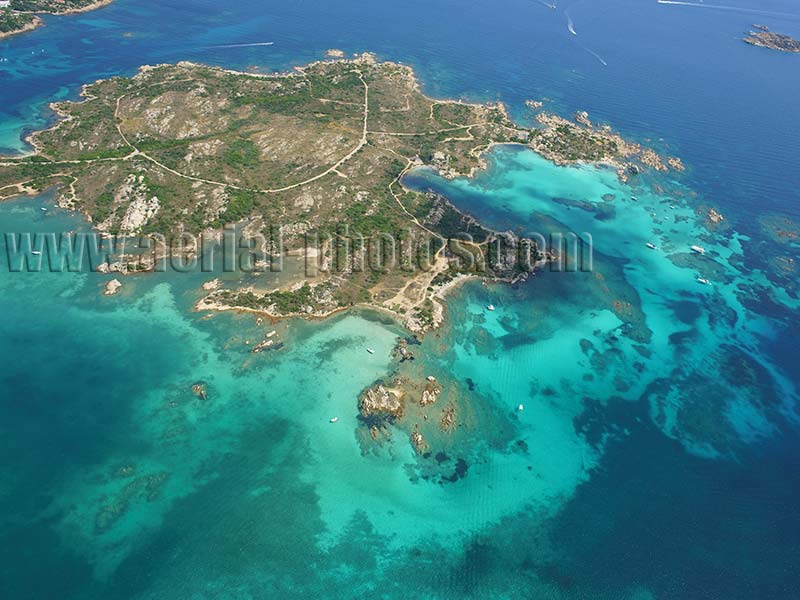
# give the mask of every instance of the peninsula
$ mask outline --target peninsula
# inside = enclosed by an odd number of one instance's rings
[[[560,163],[605,162],[627,177],[641,168],[679,166],[677,159],[662,159],[653,151],[625,141],[606,127],[595,127],[582,112],[575,121],[540,114],[536,128],[524,128],[512,121],[502,103],[477,104],[426,97],[409,67],[364,54],[352,60],[325,60],[279,75],[255,75],[188,63],[144,67],[132,78],[113,78],[85,86],[82,102],[61,102],[52,106],[62,118],[55,127],[29,137],[36,153],[26,157],[0,159],[0,199],[59,186],[58,204],[82,212],[98,230],[108,235],[147,236],[216,232],[236,224],[273,246],[279,236],[282,248],[308,248],[309,235],[322,241],[315,250],[320,272],[312,278],[304,275],[280,289],[214,289],[199,305],[199,309],[248,310],[277,317],[296,315],[324,316],[355,305],[368,305],[392,312],[412,331],[422,332],[442,322],[444,292],[470,275],[505,280],[526,276],[544,258],[533,245],[508,232],[494,232],[454,208],[444,197],[407,190],[401,182],[408,171],[427,165],[447,177],[468,176],[485,166],[484,152],[496,144],[522,144]],[[386,246],[354,243],[383,237],[397,240],[399,260],[381,263]],[[114,270],[128,272],[124,259]]]
[[[790,36],[771,32],[767,26],[763,25],[753,25],[755,31],[750,31],[748,35],[742,40],[747,43],[756,46],[785,52],[796,53],[800,52],[800,41]]]
[[[43,24],[42,19],[36,15],[43,14],[62,15],[93,10],[109,4],[113,0],[11,0],[8,4],[0,8],[0,39],[16,34],[35,29]]]

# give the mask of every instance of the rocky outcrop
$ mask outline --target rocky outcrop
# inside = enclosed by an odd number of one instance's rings
[[[529,99],[525,101],[526,106],[532,111],[536,111],[540,110],[543,106],[543,102]]]
[[[429,406],[435,404],[442,391],[442,386],[434,379],[436,378],[429,377],[427,383],[423,389],[419,404],[423,407]]]
[[[117,273],[121,275],[127,275],[135,273],[140,273],[152,271],[155,267],[156,263],[156,259],[153,254],[128,254],[126,255],[119,255],[120,260],[112,262],[104,262],[97,265],[95,271],[100,274],[104,274]]]
[[[800,41],[790,36],[779,34],[769,31],[769,27],[762,25],[753,25],[759,31],[752,31],[742,40],[751,45],[785,52],[796,53],[800,53]]]
[[[456,418],[456,409],[453,404],[449,404],[443,411],[440,426],[441,431],[447,433],[452,431],[457,427]]]
[[[160,203],[158,197],[154,196],[148,199],[146,198],[136,198],[129,206],[122,220],[120,227],[123,232],[128,233],[137,233],[156,215],[160,208]]]
[[[408,349],[408,345],[406,340],[401,340],[395,348],[394,353],[395,357],[401,362],[411,361],[415,360],[413,353]]]
[[[627,140],[606,125],[597,126],[592,123],[587,112],[581,111],[576,113],[573,121],[548,113],[537,113],[536,120],[541,127],[533,130],[530,146],[538,153],[559,165],[565,165],[583,162],[604,163],[615,166],[620,179],[624,182],[631,175],[639,173],[639,164],[663,172],[671,169],[684,171],[683,163],[676,157],[662,157],[652,149]]]
[[[593,126],[589,118],[588,112],[584,111],[578,111],[575,115],[575,121],[589,128],[593,127]]]
[[[685,166],[680,158],[676,157],[668,157],[667,162],[668,166],[677,171],[681,172],[685,172]]]
[[[359,411],[362,419],[369,424],[373,425],[377,423],[391,422],[402,417],[404,412],[404,406],[401,397],[394,391],[388,390],[381,383],[366,390],[361,396],[359,400]]]
[[[429,446],[422,435],[419,430],[417,425],[410,435],[410,439],[413,447],[418,454],[424,454],[429,448]]]
[[[118,279],[114,279],[107,282],[105,287],[104,294],[106,296],[111,296],[116,295],[122,286],[122,283]]]

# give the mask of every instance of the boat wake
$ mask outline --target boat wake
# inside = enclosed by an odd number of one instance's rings
[[[539,3],[548,8],[554,11],[557,7],[555,2],[551,3],[546,2],[543,0],[537,0]]]
[[[574,24],[571,18],[567,12],[565,11],[564,13],[567,19],[567,28],[571,34],[577,36],[577,34],[574,28]]]
[[[587,47],[583,46],[582,47],[583,49],[594,57],[604,66],[608,66],[608,64],[599,54]]]
[[[799,14],[777,12],[751,8],[723,5],[717,5],[693,2],[688,2],[680,0],[657,0],[657,3],[665,5],[672,5],[692,7],[721,10],[751,14],[755,14],[780,18],[781,17],[800,18]]]
[[[209,48],[219,49],[230,48],[252,47],[265,46],[270,46],[274,45],[274,42],[257,42],[253,43],[231,44],[223,45],[209,46]]]

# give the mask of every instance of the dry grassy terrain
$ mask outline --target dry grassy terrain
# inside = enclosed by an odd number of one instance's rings
[[[319,248],[322,276],[280,291],[214,291],[206,307],[243,307],[279,314],[309,313],[324,314],[358,303],[376,304],[403,316],[413,328],[425,329],[441,318],[435,291],[461,274],[513,277],[521,272],[514,260],[518,240],[488,231],[443,200],[403,189],[399,179],[414,166],[431,165],[447,176],[466,175],[483,166],[482,153],[494,143],[529,143],[557,161],[593,160],[613,158],[617,147],[627,159],[629,152],[621,138],[599,143],[608,134],[584,124],[565,127],[563,119],[530,131],[513,124],[502,105],[433,100],[422,94],[411,68],[364,55],[356,59],[319,62],[283,75],[259,76],[186,63],[142,68],[135,77],[103,80],[83,88],[84,101],[54,104],[62,119],[54,128],[31,136],[37,152],[30,157],[0,161],[0,198],[34,192],[58,184],[60,205],[82,211],[101,232],[135,237],[215,230],[237,222],[273,241],[278,234],[286,247],[302,247],[309,232],[329,241]],[[383,269],[363,268],[381,249],[352,247],[343,260],[341,250],[353,234],[369,239],[388,234],[401,241],[401,259]],[[448,240],[470,234],[476,242],[455,247]],[[492,249],[493,240],[507,241],[504,254]],[[427,261],[416,260],[430,247]]]

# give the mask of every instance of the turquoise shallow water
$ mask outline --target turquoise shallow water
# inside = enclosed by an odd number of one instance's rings
[[[663,12],[648,3],[578,3],[567,7],[579,36],[572,41],[563,14],[530,2],[496,6],[444,2],[380,8],[343,0],[322,7],[244,2],[220,10],[218,2],[120,2],[100,12],[49,21],[46,29],[2,43],[2,146],[21,151],[20,132],[48,121],[45,99],[69,97],[85,81],[134,70],[140,63],[192,59],[238,67],[280,68],[318,58],[327,47],[368,50],[417,65],[428,89],[438,94],[508,100],[517,114],[525,97],[547,96],[563,111],[586,107],[639,139],[654,136],[686,158],[690,172],[678,181],[650,176],[627,188],[611,172],[590,167],[558,168],[531,153],[504,146],[493,151],[490,169],[472,181],[445,181],[424,170],[407,177],[408,186],[435,189],[490,225],[523,233],[576,232],[595,242],[592,272],[542,273],[515,287],[467,283],[450,298],[446,328],[425,339],[410,372],[436,376],[457,399],[463,425],[455,435],[429,438],[447,457],[417,458],[399,429],[381,448],[366,444],[356,422],[358,391],[397,368],[389,354],[402,330],[374,314],[352,314],[317,323],[258,324],[252,315],[201,315],[190,310],[208,274],[127,277],[119,297],[102,297],[105,278],[94,274],[12,274],[0,264],[0,452],[0,594],[10,598],[269,598],[273,597],[578,598],[771,598],[796,596],[799,521],[794,476],[800,466],[797,432],[797,277],[782,258],[799,256],[797,242],[774,235],[777,214],[797,215],[791,127],[797,115],[788,104],[797,84],[786,56],[757,53],[731,41],[752,17],[729,12]],[[85,229],[79,217],[54,210],[48,196],[0,204],[0,233]],[[276,328],[285,348],[255,357],[245,344]],[[711,230],[703,220],[708,204],[723,210],[726,225]],[[796,20],[772,18],[775,28],[796,32]],[[224,48],[220,46],[270,40],[273,47]],[[209,389],[205,402],[191,392],[199,381]],[[790,12],[791,3],[774,2],[761,8]],[[696,242],[709,249],[704,258],[687,251]],[[606,69],[585,48],[602,55]]]
[[[773,363],[771,343],[782,335],[785,322],[799,308],[793,281],[783,288],[765,281],[774,274],[762,272],[749,258],[753,251],[747,239],[729,229],[713,234],[706,225],[706,216],[695,208],[703,204],[680,186],[660,181],[657,194],[647,187],[632,188],[619,183],[614,170],[592,167],[562,168],[528,151],[510,147],[495,151],[493,168],[473,181],[446,182],[430,171],[410,175],[405,183],[419,189],[435,189],[486,222],[501,228],[514,228],[528,235],[552,231],[575,232],[593,243],[594,257],[592,272],[541,273],[522,293],[534,297],[546,293],[548,305],[566,303],[568,311],[542,309],[547,330],[556,331],[560,346],[545,353],[557,364],[568,365],[569,372],[548,369],[548,388],[562,386],[565,393],[588,397],[616,397],[647,400],[653,417],[666,433],[682,441],[689,451],[709,456],[733,450],[739,438],[749,441],[770,436],[784,419],[795,420],[794,371]],[[766,284],[778,305],[769,311],[751,301]],[[509,334],[539,327],[516,317],[504,333]],[[752,388],[729,372],[745,368],[752,377]],[[585,321],[584,334],[571,342],[566,331],[581,330],[580,323]],[[707,255],[699,256],[689,248],[702,243]],[[545,287],[557,286],[556,297]],[[700,276],[711,284],[699,283]]]
[[[208,321],[185,311],[199,290],[184,279],[169,284],[154,277],[126,280],[123,294],[114,298],[101,297],[102,276],[91,274],[31,275],[28,279],[4,278],[4,297],[43,298],[33,314],[26,302],[6,301],[5,340],[26,331],[28,348],[43,348],[59,339],[68,355],[19,365],[3,376],[4,422],[22,426],[5,432],[6,454],[26,461],[27,468],[4,470],[4,535],[8,541],[22,536],[26,549],[64,569],[53,575],[78,596],[137,585],[137,572],[152,560],[168,561],[169,576],[148,583],[150,598],[179,588],[186,597],[218,587],[239,598],[241,586],[317,595],[332,584],[372,588],[376,574],[396,568],[396,557],[414,552],[447,553],[507,516],[530,512],[544,518],[585,479],[596,453],[570,428],[580,406],[530,407],[526,415],[512,418],[511,393],[527,395],[525,378],[494,386],[495,362],[469,347],[444,348],[439,337],[426,340],[427,373],[436,373],[443,382],[470,376],[481,390],[474,398],[485,404],[467,418],[481,442],[463,455],[470,461],[469,476],[456,484],[442,485],[418,479],[414,469],[426,469],[402,435],[375,454],[364,455],[356,434],[357,394],[390,367],[389,355],[401,330],[370,315],[340,317],[325,323],[292,323],[278,328],[288,345],[284,351],[254,358],[244,341],[260,336],[253,317],[218,316]],[[4,228],[19,225],[70,229],[81,225],[73,216],[39,212],[40,202],[25,200],[2,205]],[[31,579],[41,564],[25,567],[8,560],[4,575],[16,595],[47,593],[53,582]],[[550,452],[535,457],[491,442],[509,435],[525,440],[535,432]],[[163,538],[188,517],[203,529],[199,539],[171,545]],[[327,567],[312,579],[295,560],[310,553]],[[174,556],[173,551],[214,542],[206,558]],[[373,565],[368,569],[350,565],[349,545],[356,544]],[[196,399],[190,387],[201,380],[207,387],[209,400]],[[503,369],[508,369],[523,356],[503,356]],[[33,454],[25,449],[34,437],[44,441]],[[32,507],[18,504],[21,494],[35,501]],[[266,558],[278,564],[264,572],[261,566]],[[206,574],[200,581],[190,574],[200,567]],[[77,564],[86,579],[72,578]],[[462,309],[471,314],[476,308],[467,302]]]

